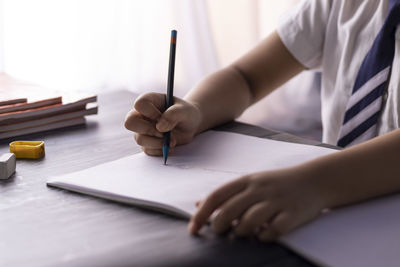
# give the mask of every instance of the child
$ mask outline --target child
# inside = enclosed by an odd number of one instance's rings
[[[400,0],[308,0],[299,4],[279,26],[277,30],[252,50],[231,65],[207,77],[183,99],[175,98],[175,104],[163,113],[165,95],[154,93],[142,94],[136,101],[133,110],[128,113],[125,124],[126,128],[135,132],[135,140],[148,155],[158,156],[162,154],[162,132],[172,131],[171,147],[186,144],[201,132],[238,117],[245,109],[265,96],[285,82],[305,69],[317,69],[322,72],[322,105],[323,141],[345,147],[342,151],[289,168],[251,174],[237,179],[215,190],[202,202],[189,224],[189,233],[196,234],[214,212],[219,211],[212,221],[212,227],[217,234],[232,229],[237,236],[255,236],[264,241],[272,240],[317,217],[324,208],[333,208],[400,191],[400,171],[398,160],[400,149],[400,87]]]

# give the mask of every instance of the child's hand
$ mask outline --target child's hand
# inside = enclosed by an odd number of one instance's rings
[[[174,104],[164,112],[165,102],[165,95],[157,93],[148,93],[138,97],[134,105],[134,109],[128,112],[125,121],[125,127],[129,130],[135,132],[134,136],[137,144],[141,146],[143,151],[149,155],[158,156],[162,156],[162,140],[163,132],[171,131],[171,139],[170,148],[187,143],[191,141],[199,128],[201,118],[200,111],[193,105],[179,98],[174,97]]]
[[[232,229],[237,236],[256,236],[263,241],[268,241],[276,239],[277,237],[290,231],[300,225],[313,219],[319,214],[323,207],[323,201],[316,187],[310,181],[310,177],[295,167],[276,171],[269,171],[257,173],[245,176],[224,185],[217,189],[199,204],[200,208],[192,218],[189,224],[189,232],[195,235],[207,221],[214,211],[218,210],[217,214],[212,220],[212,228],[217,233],[222,233]]]

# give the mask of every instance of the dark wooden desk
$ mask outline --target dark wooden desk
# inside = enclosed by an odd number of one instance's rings
[[[45,140],[46,156],[43,160],[17,160],[17,174],[9,180],[0,182],[0,267],[27,266],[314,266],[278,244],[263,244],[253,240],[240,240],[227,236],[220,237],[214,236],[208,228],[202,237],[193,237],[186,232],[187,222],[164,215],[83,195],[46,187],[47,177],[79,170],[139,152],[131,133],[124,129],[123,124],[125,115],[133,103],[135,94],[123,91],[99,96],[100,114],[89,118],[86,126],[76,127],[29,136],[29,140]],[[231,123],[218,128],[222,130],[231,131],[262,137],[318,145],[318,143],[244,124]],[[8,141],[1,141],[0,146],[0,153],[8,152]]]

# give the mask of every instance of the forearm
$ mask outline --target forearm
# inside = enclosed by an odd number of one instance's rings
[[[194,89],[185,96],[185,99],[198,107],[202,116],[201,123],[198,132],[200,132],[236,118],[252,103],[252,95],[250,89],[240,73],[238,73],[233,67],[228,67],[214,73],[209,76],[205,79]]]
[[[315,185],[324,202],[324,207],[331,208],[358,202],[371,198],[388,194],[400,191],[400,166],[399,162],[400,146],[400,130],[396,130],[388,134],[378,137],[367,142],[321,158],[312,161],[301,166],[302,170],[306,169],[310,171],[312,179],[311,183]]]
[[[283,44],[276,31],[249,52],[235,62],[230,66],[207,77],[184,98],[198,107],[202,116],[202,122],[199,128],[199,132],[236,118],[249,106],[262,98],[291,78],[303,70],[304,68],[290,53]]]

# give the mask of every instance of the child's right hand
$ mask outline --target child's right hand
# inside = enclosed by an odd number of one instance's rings
[[[133,131],[136,142],[140,145],[145,153],[152,156],[162,156],[162,142],[163,133],[171,131],[170,147],[172,148],[178,145],[185,144],[191,141],[198,132],[201,121],[201,111],[194,105],[181,99],[174,97],[174,104],[164,112],[165,102],[165,94],[153,93],[146,93],[138,97],[134,105],[134,109],[128,112],[125,121],[125,127],[129,130]]]

